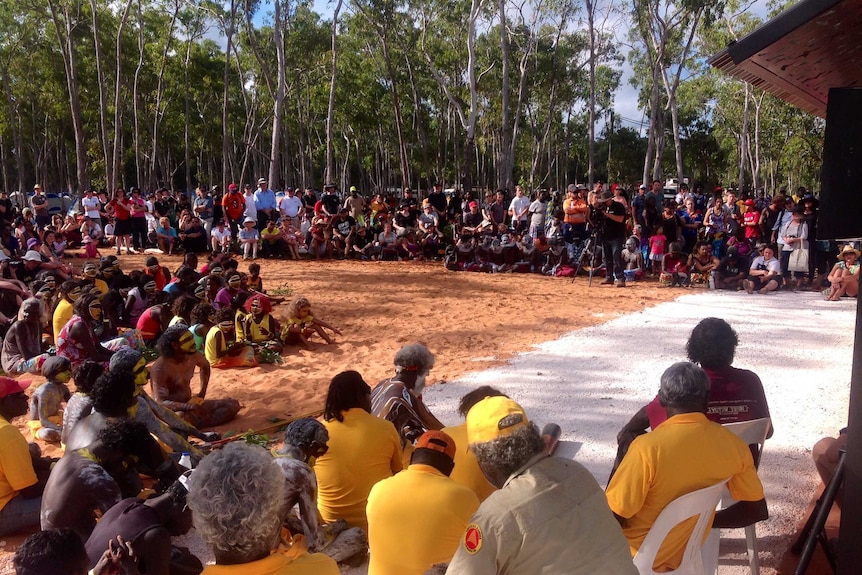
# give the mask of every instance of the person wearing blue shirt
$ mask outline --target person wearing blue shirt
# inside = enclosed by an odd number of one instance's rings
[[[264,229],[268,223],[270,219],[277,219],[278,214],[276,198],[274,192],[267,187],[267,180],[264,178],[260,178],[257,183],[259,188],[254,192],[254,201],[257,211],[258,229]]]

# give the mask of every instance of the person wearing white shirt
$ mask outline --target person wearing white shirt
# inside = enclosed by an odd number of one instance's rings
[[[229,252],[231,244],[232,237],[230,229],[226,227],[223,220],[220,220],[215,228],[211,232],[211,246],[213,252]]]
[[[775,256],[775,252],[773,246],[767,246],[763,248],[762,254],[754,258],[750,267],[748,279],[743,280],[743,285],[746,291],[751,295],[755,290],[762,294],[766,294],[779,288],[782,282],[781,267],[780,261]]]
[[[100,210],[101,204],[99,200],[95,195],[95,191],[91,188],[86,190],[84,196],[81,200],[81,206],[85,211],[85,215],[91,219],[95,223],[101,226]]]
[[[517,185],[515,189],[516,195],[511,201],[509,207],[509,214],[512,219],[512,226],[519,235],[527,229],[528,215],[528,210],[530,206],[530,202],[529,198],[525,196],[522,186]]]
[[[286,195],[281,199],[279,206],[280,217],[289,219],[292,226],[295,228],[300,228],[301,217],[304,210],[302,200],[296,194],[294,188],[288,187],[286,191]]]
[[[246,183],[244,190],[244,197],[245,203],[244,218],[251,218],[257,221],[258,210],[255,204],[254,191],[250,185]]]

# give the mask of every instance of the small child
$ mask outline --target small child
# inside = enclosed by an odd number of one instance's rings
[[[324,330],[328,329],[337,335],[343,335],[340,330],[319,319],[315,319],[311,312],[311,305],[308,299],[304,297],[298,297],[291,302],[288,308],[288,315],[281,333],[281,339],[286,344],[299,344],[308,349],[310,345],[308,339],[316,333],[329,345],[335,342]]]
[[[61,432],[62,416],[59,411],[61,403],[70,399],[71,393],[66,384],[71,378],[71,363],[67,358],[59,356],[52,356],[45,360],[40,371],[47,381],[38,387],[30,399],[29,419],[28,426],[36,438],[53,443],[59,443],[61,439]]]
[[[79,258],[91,259],[100,258],[102,257],[93,238],[88,235],[84,235],[82,240],[83,244],[84,254],[77,254]]]
[[[260,275],[260,265],[256,263],[249,264],[248,275],[246,279],[246,287],[248,291],[266,294],[262,284],[262,279]]]
[[[91,360],[86,360],[73,370],[73,375],[76,391],[67,402],[63,415],[63,428],[61,440],[65,442],[74,426],[82,419],[92,412],[93,399],[89,396],[96,381],[105,371],[104,365]]]
[[[239,239],[243,249],[243,259],[248,261],[249,257],[256,260],[257,256],[258,245],[260,238],[258,231],[255,228],[256,222],[253,218],[247,217],[243,223],[243,229],[239,231]]]
[[[665,249],[667,242],[667,238],[664,234],[663,227],[659,225],[656,226],[654,234],[649,239],[649,258],[652,263],[651,268],[653,270],[662,269],[662,260],[664,259]],[[655,271],[651,272],[654,276]]]

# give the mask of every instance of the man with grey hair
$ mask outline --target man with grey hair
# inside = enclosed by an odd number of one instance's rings
[[[426,346],[420,343],[414,343],[403,347],[396,353],[394,361],[396,371],[395,376],[379,382],[372,391],[372,414],[392,422],[401,437],[402,446],[410,444],[427,430],[441,430],[444,426],[427,408],[422,399],[422,393],[426,384],[427,377],[434,364],[434,356]]]
[[[349,528],[344,518],[327,525],[321,525],[317,507],[317,481],[312,468],[316,459],[328,451],[329,433],[323,424],[312,418],[300,418],[290,423],[285,431],[283,448],[275,453],[274,463],[280,470],[284,478],[285,508],[285,523],[292,533],[303,533],[310,551],[323,553],[337,561],[341,562],[366,551],[368,547],[367,535],[360,527]],[[298,518],[290,512],[296,505],[300,509]]]
[[[624,537],[609,508],[601,488],[586,468],[571,460],[549,456],[538,428],[528,420],[522,407],[504,395],[484,398],[474,405],[467,414],[467,432],[470,448],[475,454],[480,468],[489,481],[499,489],[487,498],[471,518],[447,573],[461,575],[503,573],[514,575],[541,573],[565,573],[571,575],[638,575]]]
[[[667,419],[651,432],[634,440],[607,488],[606,496],[611,509],[617,517],[629,542],[631,555],[636,553],[659,514],[672,501],[685,494],[716,484],[729,478],[727,488],[737,503],[715,514],[712,528],[732,528],[743,527],[768,518],[768,513],[763,490],[748,445],[731,432],[706,418],[710,386],[709,378],[702,368],[690,362],[679,362],[668,368],[662,375],[658,394],[660,403],[667,413]],[[657,570],[674,570],[679,566],[692,526],[672,531],[657,554],[655,563]]]
[[[322,554],[308,554],[299,543],[279,541],[285,503],[284,478],[268,453],[260,447],[240,442],[234,442],[206,457],[192,473],[189,482],[188,504],[192,511],[195,528],[203,540],[213,551],[216,565],[204,568],[203,575],[223,575],[231,573],[267,573],[275,575],[287,575],[295,572],[325,575],[339,575],[336,561]],[[296,547],[285,552],[271,553],[286,543],[294,543]]]

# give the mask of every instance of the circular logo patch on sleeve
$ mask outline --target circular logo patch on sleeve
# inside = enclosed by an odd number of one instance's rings
[[[482,548],[483,542],[483,534],[479,525],[475,523],[472,523],[467,526],[464,537],[463,544],[465,549],[469,554],[474,555]]]

